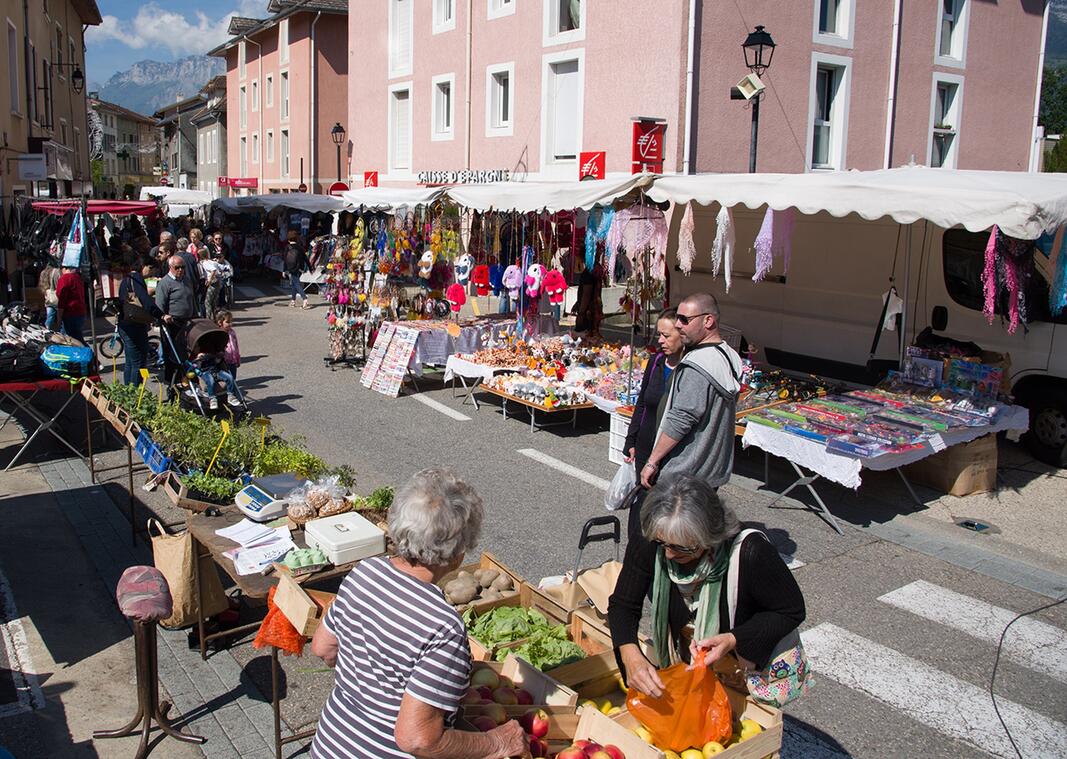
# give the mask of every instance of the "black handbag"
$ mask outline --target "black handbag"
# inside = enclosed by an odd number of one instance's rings
[[[126,294],[122,301],[122,320],[128,322],[147,325],[154,323],[155,320],[150,311],[144,308],[140,302],[133,288],[124,283],[122,285],[126,290]]]

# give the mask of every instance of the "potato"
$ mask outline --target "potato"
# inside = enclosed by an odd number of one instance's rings
[[[460,580],[474,580],[474,576],[470,572],[465,570],[460,570],[457,574],[455,579]]]
[[[497,570],[491,569],[484,569],[476,573],[476,578],[481,586],[488,589],[500,574]]]
[[[470,602],[477,596],[477,590],[473,585],[465,584],[460,584],[454,588],[451,592],[446,591],[446,598],[454,605],[465,604]]]
[[[513,587],[513,582],[511,577],[506,574],[501,574],[496,578],[495,578],[491,584],[491,588],[501,592],[511,590]]]
[[[497,600],[502,597],[500,592],[490,587],[483,591],[482,595],[480,600],[485,601]]]

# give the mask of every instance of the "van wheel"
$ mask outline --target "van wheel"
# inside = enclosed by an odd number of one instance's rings
[[[1046,388],[1037,391],[1034,396],[1028,399],[1026,404],[1030,411],[1030,428],[1023,439],[1028,448],[1037,459],[1052,466],[1067,467],[1067,391],[1053,388]]]

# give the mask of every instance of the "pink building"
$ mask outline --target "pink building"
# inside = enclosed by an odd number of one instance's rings
[[[229,32],[233,37],[208,54],[226,59],[227,139],[228,176],[218,179],[230,186],[219,194],[272,193],[298,191],[302,182],[309,192],[325,193],[338,178],[337,149],[330,132],[336,124],[347,122],[348,25],[346,0],[269,0],[267,19],[232,18]],[[342,145],[342,176],[349,146]]]
[[[353,137],[352,170],[358,184],[366,171],[378,171],[380,182],[439,182],[458,178],[447,172],[508,170],[513,179],[578,179],[580,153],[605,151],[607,173],[630,173],[634,117],[651,117],[664,122],[664,172],[748,170],[751,102],[730,99],[730,89],[747,73],[740,44],[757,23],[765,26],[777,44],[761,102],[758,170],[786,172],[897,166],[908,162],[962,168],[1026,170],[1036,167],[1036,110],[1047,16],[1046,0],[999,3],[975,0],[747,0],[743,3],[661,0],[653,4],[636,0],[385,0],[367,4],[350,17],[350,68],[347,129]]]

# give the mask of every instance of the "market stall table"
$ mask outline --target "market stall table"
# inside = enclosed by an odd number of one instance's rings
[[[69,441],[54,428],[58,419],[74,399],[79,396],[78,389],[84,379],[49,379],[34,381],[0,383],[0,399],[10,400],[15,407],[0,425],[1,431],[18,411],[24,411],[37,422],[37,426],[28,437],[4,470],[9,471],[27,450],[40,433],[47,432],[83,460],[85,456]],[[50,416],[33,403],[40,393],[54,393],[67,391],[69,395],[56,412]],[[99,375],[88,378],[94,381],[99,381]]]
[[[482,384],[476,387],[479,392],[486,392],[499,397],[503,400],[502,408],[505,419],[507,418],[507,402],[517,403],[528,411],[530,418],[531,432],[551,426],[556,426],[569,423],[566,420],[548,423],[535,424],[535,411],[540,411],[546,414],[555,414],[568,411],[573,411],[570,421],[572,429],[576,427],[577,413],[580,410],[596,408],[594,404],[589,402],[557,406],[552,408],[541,405]]]
[[[851,457],[827,450],[823,443],[760,424],[748,423],[741,440],[744,447],[754,446],[769,454],[785,458],[799,478],[773,499],[769,507],[798,487],[806,487],[818,505],[811,508],[823,518],[839,533],[843,532],[833,515],[812,485],[821,477],[854,490],[862,484],[861,471],[867,469],[874,471],[896,471],[916,504],[923,506],[901,468],[949,447],[969,442],[983,436],[1009,430],[1027,430],[1029,410],[1018,406],[1008,406],[1003,409],[989,425],[952,429],[942,432],[923,442],[922,447],[898,453],[886,453],[872,457]],[[806,474],[805,469],[813,473]]]
[[[457,377],[466,392],[461,405],[466,405],[470,400],[476,409],[480,408],[474,393],[479,389],[479,384],[487,381],[498,374],[517,372],[523,369],[519,366],[492,366],[475,363],[458,354],[454,354],[449,356],[445,366],[444,382],[452,381],[453,397],[456,397],[455,385]],[[471,385],[467,385],[467,379],[475,380]]]

